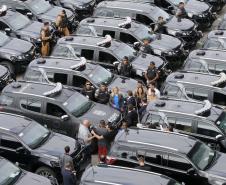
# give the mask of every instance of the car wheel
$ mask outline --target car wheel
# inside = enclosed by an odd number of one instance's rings
[[[50,180],[52,185],[58,185],[58,182],[57,181],[55,172],[51,169],[47,167],[42,167],[38,168],[35,172],[37,174],[45,177],[49,179]]]
[[[15,74],[15,68],[12,63],[11,63],[7,61],[4,61],[0,63],[0,64],[4,66],[9,70],[10,74]]]

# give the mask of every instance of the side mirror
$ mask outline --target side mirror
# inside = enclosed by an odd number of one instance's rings
[[[191,168],[187,170],[187,174],[192,175],[196,174],[195,173],[195,169],[193,168]]]
[[[215,137],[217,141],[223,140],[225,138],[220,134]]]
[[[167,7],[168,10],[174,10],[174,7],[170,5],[170,6]]]
[[[65,115],[61,116],[61,118],[63,121],[67,121],[69,118],[69,116],[68,115]]]
[[[9,28],[5,28],[5,31],[7,35],[11,33],[11,29]]]
[[[34,15],[30,12],[29,12],[26,14],[29,19],[31,19],[33,16]]]
[[[120,62],[116,61],[112,63],[114,64],[113,65],[116,67],[120,64],[118,63]]]
[[[25,153],[26,151],[27,150],[23,147],[20,147],[16,149],[16,153]]]
[[[141,45],[141,43],[139,42],[135,42],[133,43],[133,47],[135,50],[139,50],[139,49]]]

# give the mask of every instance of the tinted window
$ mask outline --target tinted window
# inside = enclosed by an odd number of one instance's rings
[[[0,143],[2,147],[4,147],[16,150],[17,148],[22,147],[22,144],[15,138],[11,136],[5,134],[1,134],[0,137]]]
[[[88,60],[93,60],[94,55],[94,51],[93,50],[83,49],[81,51],[81,56],[86,58]]]
[[[188,97],[198,100],[202,101],[208,99],[208,90],[206,89],[201,89],[195,88],[197,89],[190,88],[186,88],[185,90]]]
[[[99,55],[99,61],[102,62],[112,64],[116,61],[118,60],[112,55],[108,53],[104,52],[101,52],[100,50]]]
[[[0,96],[0,105],[12,105],[13,103],[14,98],[3,94],[3,95]]]
[[[136,21],[137,21],[146,25],[149,25],[154,22],[151,20],[146,16],[141,14],[137,14],[136,17]]]
[[[190,69],[192,71],[203,71],[204,69],[204,68],[201,63],[200,63],[197,61],[192,61],[190,64],[189,70]]]
[[[58,82],[62,83],[64,85],[68,84],[67,83],[68,75],[66,74],[58,73],[54,73],[53,83],[54,81],[55,83]]]
[[[169,154],[168,157],[168,167],[184,171],[186,171],[191,168],[192,168],[192,165],[185,159],[179,156],[171,154]]]
[[[226,72],[226,64],[217,64],[215,65],[216,73],[217,74],[219,74],[221,72]]]
[[[181,92],[179,88],[180,87],[174,86],[170,86],[166,87],[166,89],[164,91],[164,95],[175,97],[181,97]]]
[[[224,105],[225,107],[226,103],[226,95],[225,95],[221,93],[214,92],[213,101],[214,104]]]
[[[176,129],[186,132],[192,132],[192,120],[190,119],[177,118],[176,121]]]
[[[131,35],[126,33],[122,33],[121,31],[120,36],[120,40],[125,43],[129,44],[133,44],[134,42],[138,42],[136,41],[138,40]]]
[[[104,29],[102,36],[109,35],[113,38],[115,38],[115,31],[105,30]]]
[[[198,124],[197,133],[203,135],[214,137],[215,137],[219,134],[220,134],[219,132],[214,126],[204,122],[198,122]]]
[[[166,165],[165,162],[164,158],[165,160],[165,158],[163,154],[157,151],[149,151],[146,153],[145,160],[146,161],[153,164],[160,165]]]
[[[1,21],[0,22],[0,30],[4,30],[4,29],[9,27],[4,23]]]
[[[21,100],[20,101],[20,106],[24,109],[25,109],[35,112],[41,112],[41,101],[39,100],[23,99]]]
[[[60,117],[67,114],[65,112],[63,109],[56,105],[49,103],[47,103],[47,109],[46,114],[53,116]]]
[[[78,76],[73,76],[73,86],[82,88],[85,84],[87,80],[85,78]]]

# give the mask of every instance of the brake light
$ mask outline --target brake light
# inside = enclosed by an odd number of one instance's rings
[[[109,166],[110,165],[114,164],[117,160],[116,158],[109,156],[106,157],[106,162]]]
[[[0,112],[4,110],[4,108],[2,107],[0,107]]]

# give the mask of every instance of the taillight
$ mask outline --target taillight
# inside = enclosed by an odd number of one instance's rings
[[[109,166],[110,165],[114,164],[117,160],[116,158],[109,156],[106,157],[106,162]]]

